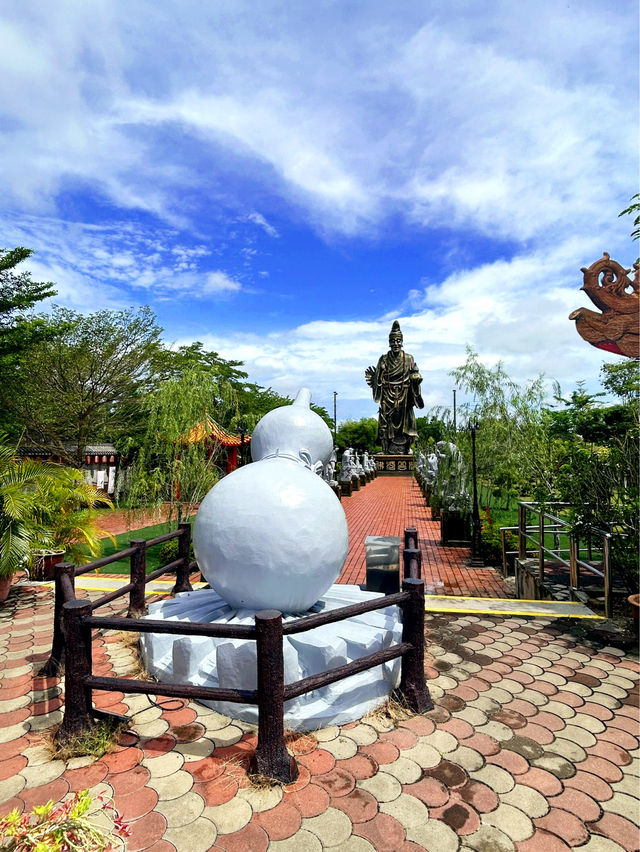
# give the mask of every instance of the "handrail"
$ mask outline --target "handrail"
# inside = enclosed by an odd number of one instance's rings
[[[528,501],[519,501],[519,522],[517,528],[519,540],[518,552],[521,559],[525,558],[528,552],[532,551],[537,554],[538,564],[538,581],[543,584],[545,567],[545,555],[552,557],[554,561],[569,568],[569,590],[572,595],[576,595],[580,587],[580,569],[583,569],[603,580],[605,616],[609,618],[611,611],[610,552],[611,533],[590,526],[586,529],[588,561],[580,558],[580,540],[582,536],[565,520],[545,511],[545,507],[551,505],[570,506],[566,503],[552,503],[538,504]],[[514,528],[500,528],[503,546],[503,569],[506,573],[505,530]],[[538,523],[531,526],[527,524],[527,512],[533,512],[538,518]],[[550,548],[545,546],[545,537],[552,533],[556,547]],[[602,556],[601,567],[596,567],[593,557],[594,552],[600,551]],[[569,538],[569,549],[559,547],[561,535]],[[601,547],[593,547],[592,536],[602,538]],[[568,560],[562,556],[568,552]],[[547,526],[546,520],[554,522]]]

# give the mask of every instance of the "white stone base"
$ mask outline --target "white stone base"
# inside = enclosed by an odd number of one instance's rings
[[[141,638],[142,653],[147,670],[160,681],[227,688],[256,689],[256,645],[254,641],[142,633]],[[335,668],[400,642],[402,631],[400,609],[396,605],[283,638],[285,684],[296,683],[303,678]],[[354,721],[385,701],[400,680],[400,658],[286,702],[285,707],[285,724],[290,729],[307,730]],[[254,610],[232,608],[213,590],[204,589],[178,595],[174,598],[149,605],[149,618],[192,622],[254,624]],[[380,597],[378,593],[362,591],[358,586],[333,585],[308,613],[333,609]],[[205,700],[206,705],[226,715],[257,724],[257,706]],[[285,622],[301,616],[284,614]]]

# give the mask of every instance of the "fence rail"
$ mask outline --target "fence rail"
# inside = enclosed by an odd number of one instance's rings
[[[402,659],[399,691],[408,707],[420,714],[433,707],[424,676],[424,582],[414,575],[420,570],[420,554],[416,529],[408,528],[404,536],[410,553],[404,564],[402,591],[391,595],[283,622],[282,613],[273,609],[255,613],[254,626],[175,621],[139,618],[144,611],[144,587],[151,579],[175,568],[177,573],[174,591],[191,590],[187,573],[194,564],[189,562],[190,526],[186,523],[177,531],[150,541],[134,540],[126,551],[130,558],[130,583],[92,602],[75,598],[74,578],[92,567],[87,565],[78,572],[71,563],[62,563],[56,568],[54,638],[51,656],[43,670],[58,674],[63,658],[66,664],[64,717],[57,736],[63,738],[91,728],[95,718],[123,720],[127,718],[93,708],[92,693],[94,689],[129,693],[253,704],[258,706],[258,742],[252,764],[254,771],[287,783],[296,779],[298,771],[295,761],[287,752],[284,736],[284,702],[398,658]],[[257,687],[254,691],[96,676],[92,670],[92,630],[120,630],[160,634],[242,639],[256,642]],[[283,637],[395,605],[402,609],[402,642],[342,666],[284,685]],[[147,576],[145,570],[147,548],[179,536],[180,557]],[[96,616],[95,610],[129,593],[128,617]]]
[[[564,503],[555,503],[543,505],[523,501],[518,504],[518,527],[501,527],[503,558],[503,572],[507,572],[505,535],[507,531],[518,531],[518,551],[508,551],[522,560],[533,556],[538,562],[537,580],[540,584],[544,583],[548,556],[554,564],[561,564],[569,569],[569,591],[573,599],[579,598],[579,592],[584,580],[584,571],[603,580],[604,610],[606,618],[611,616],[612,594],[610,563],[611,534],[594,527],[588,527],[582,535],[575,531],[568,522],[547,510],[547,506],[568,506]],[[586,546],[587,559],[581,559],[581,541]],[[560,547],[561,537],[567,540],[567,546]],[[600,540],[600,546],[593,547],[593,538]],[[529,514],[534,516],[534,523],[529,524]],[[546,543],[550,537],[554,546],[549,547]]]

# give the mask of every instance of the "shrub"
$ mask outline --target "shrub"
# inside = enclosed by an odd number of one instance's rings
[[[164,565],[179,558],[179,539],[175,538],[163,543],[158,552],[158,556],[161,564]],[[189,553],[190,559],[194,559],[193,541],[191,541]]]
[[[488,506],[480,514],[482,527],[481,532],[481,556],[486,563],[493,565],[497,565],[502,563],[502,545],[500,527],[493,517]],[[517,549],[517,540],[513,533],[507,532],[505,535],[505,541],[507,550],[513,550]]]

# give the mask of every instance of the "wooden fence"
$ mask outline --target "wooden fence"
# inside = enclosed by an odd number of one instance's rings
[[[80,568],[64,562],[57,566],[54,635],[51,657],[42,672],[58,674],[63,658],[65,662],[65,694],[64,717],[57,736],[62,738],[90,729],[96,719],[127,720],[93,707],[92,694],[93,689],[201,700],[223,701],[258,705],[258,741],[251,768],[260,774],[288,783],[298,776],[296,761],[287,752],[284,735],[284,702],[401,657],[400,696],[412,712],[421,713],[433,708],[424,675],[424,583],[419,577],[421,561],[416,529],[408,528],[405,532],[405,550],[402,591],[372,600],[283,622],[282,613],[273,609],[256,612],[254,626],[145,619],[138,617],[145,612],[145,583],[176,569],[174,592],[191,590],[189,573],[196,563],[189,562],[190,524],[184,523],[178,531],[147,541],[135,539],[127,550]],[[257,657],[257,689],[245,690],[97,676],[92,674],[92,632],[96,629],[240,639],[255,641]],[[344,665],[290,684],[284,682],[283,637],[340,621],[397,604],[402,610],[402,639],[400,643]],[[130,560],[130,583],[92,602],[75,596],[74,580],[76,576],[127,556]],[[179,537],[179,558],[145,576],[146,548]],[[94,611],[129,593],[128,617],[96,616]]]

